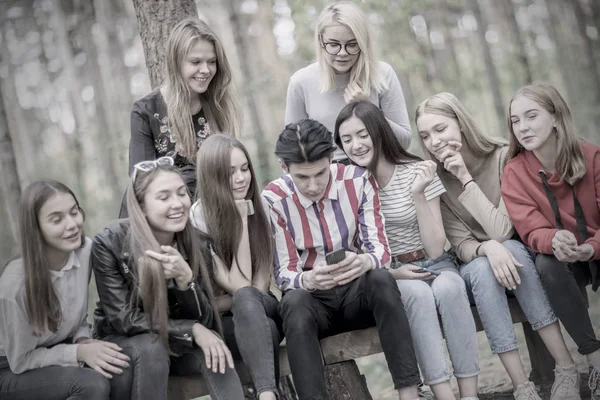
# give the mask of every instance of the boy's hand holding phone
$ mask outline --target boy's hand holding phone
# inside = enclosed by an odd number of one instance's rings
[[[356,279],[374,267],[373,260],[369,254],[357,254],[353,252],[347,251],[345,253],[345,258],[335,264],[331,264],[336,266],[335,270],[331,273],[335,282],[339,285],[344,285]]]

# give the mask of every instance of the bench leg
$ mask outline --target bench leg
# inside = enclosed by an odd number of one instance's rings
[[[280,400],[298,400],[292,380],[291,375],[289,375],[280,377],[279,388]]]
[[[180,384],[176,384],[170,380],[169,379],[168,392],[168,397],[167,395],[168,400],[186,400],[186,397],[183,388],[184,387]]]
[[[553,370],[555,366],[555,362],[543,341],[538,333],[532,329],[531,325],[527,322],[523,322],[523,329],[530,357],[532,369],[529,379],[537,384],[551,382],[554,380],[554,374]]]
[[[351,360],[325,366],[325,376],[329,398],[332,400],[373,400],[368,390],[365,377],[361,374],[354,360]]]

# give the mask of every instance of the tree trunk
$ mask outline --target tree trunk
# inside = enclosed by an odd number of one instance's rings
[[[577,27],[584,46],[584,52],[587,59],[586,63],[589,69],[588,80],[588,84],[593,86],[595,102],[597,105],[600,100],[600,75],[595,58],[594,46],[586,30],[587,26],[586,17],[579,0],[572,0],[571,3],[577,22]],[[594,0],[593,2],[599,0]]]
[[[87,151],[82,138],[89,130],[89,120],[81,95],[81,85],[74,59],[73,51],[67,30],[67,21],[61,0],[52,0],[51,22],[51,26],[56,36],[56,43],[62,62],[62,73],[59,79],[66,83],[69,92],[71,108],[73,110],[76,123],[75,129],[72,135],[68,135],[71,148],[71,153],[74,159],[75,165],[75,169],[78,185],[78,191],[80,194],[80,201],[85,204],[86,183],[85,174],[86,167],[94,157]]]
[[[239,56],[240,65],[241,81],[245,83],[245,87],[251,87],[254,81],[254,77],[250,65],[253,62],[249,54],[250,43],[247,39],[248,36],[247,31],[248,24],[244,24],[241,20],[241,15],[239,9],[240,3],[236,0],[227,0],[227,9],[230,19],[237,51]],[[271,153],[264,140],[264,127],[260,118],[260,111],[254,93],[245,93],[246,102],[248,106],[254,135],[257,145],[258,167],[261,184],[267,184],[269,175],[269,161]]]
[[[9,130],[2,94],[2,89],[0,86],[0,163],[2,171],[0,177],[2,184],[1,191],[5,209],[9,224],[9,228],[14,239],[14,243],[18,243],[18,226],[19,202],[21,190],[14,150]]]
[[[573,60],[570,59],[570,54],[561,37],[560,26],[560,22],[563,18],[563,13],[561,4],[561,0],[546,0],[549,18],[548,31],[555,46],[555,61],[559,67],[560,73],[566,92],[567,102],[576,100],[579,95],[577,88],[577,83],[573,81],[574,71],[572,71]]]
[[[164,75],[164,62],[166,50],[166,43],[172,28],[175,25],[184,18],[190,16],[197,17],[198,13],[194,0],[155,0],[151,1],[143,0],[133,0],[137,18],[144,51],[146,64],[149,74],[152,88],[156,88],[162,83]]]
[[[443,30],[447,49],[454,74],[451,76],[449,69],[447,67],[446,78],[447,78],[446,83],[452,83],[454,87],[453,92],[459,99],[464,99],[464,90],[461,83],[462,81],[462,73],[458,60],[456,48],[456,43],[452,31],[452,27],[456,25],[456,19],[448,1],[449,0],[445,0],[445,9],[442,21]]]
[[[497,70],[494,64],[490,48],[485,36],[487,31],[487,23],[482,13],[478,0],[471,0],[472,10],[478,26],[477,30],[478,34],[478,37],[483,55],[487,77],[494,103],[494,107],[499,125],[497,126],[502,126],[502,122],[504,118],[504,105],[500,88],[500,84]]]
[[[523,42],[521,30],[516,19],[516,13],[517,11],[512,0],[502,0],[501,3],[505,16],[509,24],[510,30],[514,48],[515,46],[517,58],[523,70],[524,80],[520,82],[520,85],[529,84],[533,82],[533,77],[532,72],[527,55],[524,42]]]
[[[36,174],[36,167],[37,161],[34,157],[28,156],[19,157],[19,155],[29,155],[38,154],[39,140],[34,133],[39,132],[42,127],[31,117],[32,111],[25,112],[19,103],[15,79],[18,66],[11,64],[11,46],[9,46],[9,37],[16,38],[19,34],[19,29],[34,25],[32,16],[27,15],[27,6],[23,6],[26,10],[23,17],[13,22],[1,17],[0,22],[2,40],[0,40],[0,56],[7,71],[6,78],[1,78],[3,82],[1,95],[4,103],[4,114],[9,128],[8,131],[13,133],[12,144],[17,160],[17,167],[21,174],[22,181],[25,182]]]
[[[118,163],[115,156],[119,147],[114,145],[118,132],[115,118],[118,114],[111,109],[112,103],[106,89],[111,91],[115,89],[109,84],[103,75],[99,63],[97,48],[92,37],[92,28],[95,24],[95,11],[92,3],[88,2],[80,3],[80,9],[76,10],[79,20],[78,31],[82,44],[82,49],[86,52],[87,58],[83,75],[87,77],[87,81],[92,83],[94,90],[94,105],[96,111],[93,126],[89,130],[91,140],[96,148],[102,151],[95,151],[98,155],[97,165],[105,183],[105,188],[109,193],[107,197],[114,199],[120,195],[119,182]]]
[[[599,34],[600,34],[600,1],[594,0],[590,1],[590,5],[592,13],[592,18],[595,26]]]

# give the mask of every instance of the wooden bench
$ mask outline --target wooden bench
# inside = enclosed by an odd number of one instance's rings
[[[376,327],[338,334],[321,340],[321,347],[329,395],[332,400],[372,400],[367,387],[365,378],[360,373],[356,364],[355,360],[362,357],[383,352]],[[531,327],[515,298],[509,298],[509,306],[513,323],[522,323],[532,366],[532,372],[529,379],[539,382],[553,379],[554,360],[550,355],[540,337]],[[208,391],[201,376],[196,375],[187,377],[169,377],[169,400],[185,400],[208,395]],[[285,378],[290,372],[285,345],[282,345],[280,353],[280,373],[282,377],[282,400],[296,400],[295,394],[289,386],[289,377]],[[242,362],[236,362],[236,368],[243,383],[250,383],[250,378],[248,372]],[[476,307],[471,307],[478,332],[483,329]]]

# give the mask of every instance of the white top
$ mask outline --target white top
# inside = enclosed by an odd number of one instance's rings
[[[208,231],[205,219],[204,211],[202,203],[198,200],[191,206],[190,213],[190,221],[192,225],[197,229],[203,232],[208,234]]]
[[[25,305],[25,278],[22,258],[14,260],[8,264],[0,279],[0,356],[6,356],[12,372],[18,374],[32,369],[55,365],[62,366],[79,366],[76,358],[77,344],[56,344],[67,340],[72,343],[81,337],[91,338],[91,326],[87,321],[88,299],[88,288],[91,271],[90,266],[90,254],[92,243],[90,239],[86,238],[84,247],[71,253],[69,260],[60,271],[50,271],[53,288],[59,299],[61,307],[62,320],[56,333],[48,331],[39,336],[34,336]]]
[[[320,93],[320,73],[318,64],[314,63],[295,72],[290,79],[287,94],[285,125],[296,122],[302,119],[310,118],[319,121],[333,134],[337,117],[346,104],[344,98],[344,92],[350,80],[350,73],[336,75],[336,89],[330,92]],[[378,62],[379,72],[388,89],[380,93],[371,88],[370,101],[381,109],[403,148],[408,149],[412,138],[410,123],[403,93],[400,83],[392,67],[388,63]],[[347,159],[346,155],[342,149],[337,149],[334,155],[334,159]]]
[[[385,226],[391,253],[394,256],[418,250],[423,249],[413,197],[411,192],[411,188],[415,178],[415,167],[421,162],[412,162],[396,165],[393,176],[385,187],[379,189],[379,194],[381,205],[381,210],[385,218]],[[427,201],[442,195],[446,191],[437,173],[433,180],[427,187],[424,193]]]

